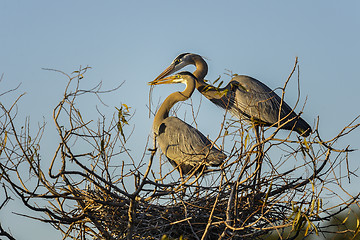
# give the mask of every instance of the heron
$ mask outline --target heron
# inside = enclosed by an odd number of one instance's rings
[[[212,142],[201,133],[201,132],[177,117],[169,116],[169,111],[177,102],[189,99],[195,90],[196,77],[191,72],[181,72],[174,75],[149,82],[150,85],[168,84],[175,83],[184,83],[186,86],[185,90],[181,92],[174,92],[167,97],[161,105],[154,117],[153,128],[156,139],[160,148],[171,164],[179,171],[181,176],[184,174],[197,173],[207,169],[207,166],[217,167],[228,157],[223,152],[216,148]]]
[[[200,55],[191,53],[183,53],[176,57],[173,61],[155,80],[156,81],[174,73],[188,65],[195,65],[196,69],[193,74],[196,78],[196,87],[200,93],[216,105],[228,111],[234,116],[240,119],[244,118],[252,123],[256,126],[273,126],[288,130],[295,131],[306,138],[312,131],[308,123],[295,113],[293,109],[272,90],[263,83],[256,79],[245,75],[235,75],[226,86],[222,88],[213,86],[206,83],[204,79],[208,71],[208,65]]]

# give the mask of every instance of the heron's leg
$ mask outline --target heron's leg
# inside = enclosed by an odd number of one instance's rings
[[[200,197],[200,185],[198,181],[199,180],[196,180],[196,184],[197,188],[196,189],[196,194],[198,200]]]
[[[180,185],[184,184],[185,178],[183,174],[182,168],[181,167],[179,163],[178,168],[179,172],[181,181]],[[183,190],[182,188],[181,193],[182,198],[184,198],[186,194],[186,188],[182,186]]]
[[[181,166],[179,164],[178,167],[179,173],[180,175],[181,183],[183,183],[185,179],[184,178]]]
[[[200,186],[199,179],[202,174],[204,174],[205,167],[200,165],[198,168],[201,168],[201,171],[196,173],[195,172],[195,176],[196,182],[195,181],[196,187],[196,195],[199,200],[200,196]]]
[[[256,170],[257,172],[254,179],[254,185],[259,189],[260,189],[261,171],[262,162],[263,158],[263,145],[261,142],[260,129],[260,125],[256,124],[255,123],[254,127],[256,139],[257,144],[258,144],[257,148],[256,159]]]

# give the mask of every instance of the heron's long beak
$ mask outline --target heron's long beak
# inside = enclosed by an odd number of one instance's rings
[[[172,76],[171,76],[163,78],[158,79],[159,77],[155,79],[155,80],[148,83],[149,85],[153,85],[168,84],[174,83],[174,80],[179,78],[175,75],[174,75]]]
[[[175,68],[175,63],[173,63],[165,69],[154,81],[156,81],[165,77],[175,72],[176,71]]]
[[[159,78],[161,79],[156,78],[155,80],[148,83],[150,85],[156,85],[165,84],[174,83],[174,80],[179,78],[175,75],[172,76],[167,77],[163,78]]]

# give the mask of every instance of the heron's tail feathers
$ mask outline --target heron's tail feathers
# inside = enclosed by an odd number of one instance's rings
[[[309,136],[309,135],[312,131],[311,127],[310,126],[306,121],[301,118],[299,118],[296,123],[295,130],[298,133],[302,136],[305,137]]]

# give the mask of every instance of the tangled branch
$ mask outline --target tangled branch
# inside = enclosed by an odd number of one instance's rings
[[[323,224],[335,214],[349,209],[351,205],[359,205],[359,195],[351,196],[340,183],[343,178],[351,179],[355,174],[348,165],[348,158],[352,151],[351,147],[337,148],[336,143],[359,128],[358,116],[330,140],[324,140],[319,136],[318,125],[308,139],[297,138],[290,132],[286,138],[278,138],[280,125],[270,128],[261,128],[259,132],[260,143],[256,140],[252,127],[240,121],[233,121],[225,116],[217,140],[227,152],[228,158],[219,169],[210,169],[201,176],[190,176],[182,181],[177,171],[169,171],[168,164],[160,157],[160,169],[154,168],[156,146],[148,150],[148,142],[141,159],[134,159],[126,145],[131,133],[127,135],[127,126],[133,116],[126,104],[116,108],[110,120],[98,111],[99,121],[89,120],[75,104],[85,96],[94,96],[99,100],[101,94],[111,93],[119,88],[103,91],[100,84],[88,90],[81,87],[89,67],[84,67],[69,75],[60,71],[68,80],[63,96],[52,112],[58,138],[58,144],[46,172],[40,149],[41,139],[45,131],[44,122],[35,134],[30,134],[30,124],[28,118],[20,130],[15,123],[16,107],[22,95],[8,108],[1,104],[0,177],[7,199],[0,205],[0,210],[10,198],[7,194],[7,189],[19,198],[25,206],[32,210],[43,214],[42,218],[30,217],[50,224],[61,231],[64,239],[160,239],[165,235],[170,238],[184,237],[190,239],[248,239],[276,234],[279,239],[291,239],[303,231],[305,235],[330,231],[331,225]],[[13,238],[0,225],[0,233],[9,239]],[[332,207],[330,200],[337,196],[341,201]],[[340,192],[350,197],[347,201],[340,198]],[[261,155],[261,172],[258,163]],[[348,171],[338,171],[345,166]],[[198,113],[193,112],[194,122]],[[283,89],[284,98],[286,82]]]

